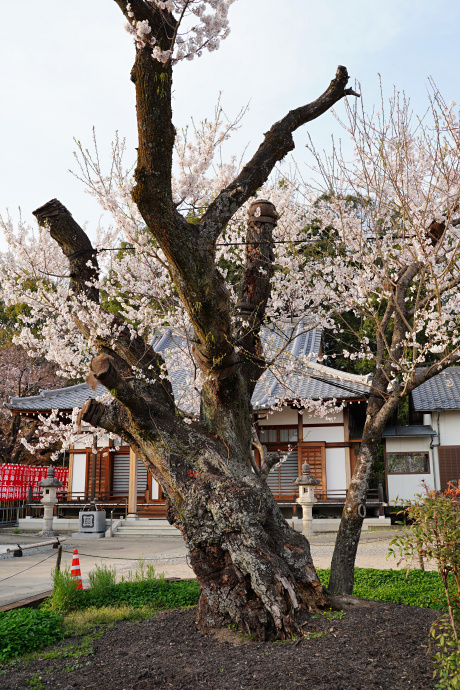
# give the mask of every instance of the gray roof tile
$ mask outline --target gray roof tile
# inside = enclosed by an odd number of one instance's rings
[[[450,367],[419,386],[413,391],[412,396],[415,410],[423,412],[429,412],[437,409],[446,410],[451,410],[460,409],[460,367]]]
[[[278,399],[283,398],[293,400],[301,398],[321,399],[350,399],[367,396],[369,389],[367,385],[347,379],[345,374],[323,366],[319,372],[293,374],[283,381],[278,380],[269,369],[257,384],[252,400],[255,409],[266,409],[275,405]],[[194,373],[194,366],[185,367],[180,359],[180,350],[189,349],[186,338],[175,336],[169,329],[166,333],[156,336],[152,341],[153,348],[164,355],[172,386],[176,403],[184,411],[197,414],[199,410],[198,394],[192,399],[185,399],[183,391],[190,390],[193,383]],[[97,391],[93,391],[86,383],[51,391],[41,391],[39,395],[26,398],[11,398],[11,402],[6,405],[11,409],[49,412],[53,410],[71,410],[76,407],[81,407],[88,398],[96,398],[107,394],[107,390],[99,384]],[[292,341],[286,349],[295,356],[308,356],[315,363],[320,351],[321,341],[321,330],[315,329],[305,332],[305,326],[301,324],[295,327]],[[261,336],[266,350],[279,349],[287,339],[286,334],[280,328],[263,329]]]

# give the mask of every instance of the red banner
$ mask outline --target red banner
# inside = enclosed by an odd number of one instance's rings
[[[31,486],[33,494],[42,493],[42,488],[38,486],[39,482],[47,476],[47,467],[28,466],[15,464],[0,465],[0,500],[9,501],[22,500],[26,500],[29,487]],[[62,482],[63,486],[58,491],[66,491],[68,480],[68,468],[59,467],[55,469],[55,478]]]

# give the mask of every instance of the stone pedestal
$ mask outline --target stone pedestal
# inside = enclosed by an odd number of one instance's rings
[[[43,488],[43,498],[40,500],[44,507],[43,528],[39,534],[42,536],[51,537],[57,536],[57,533],[53,529],[53,520],[54,506],[58,503],[57,494],[57,489],[62,487],[62,483],[58,479],[54,477],[54,468],[49,467],[47,471],[47,477],[39,482],[39,486]]]
[[[320,483],[320,481],[310,474],[310,466],[305,462],[302,466],[302,475],[294,483],[299,486],[299,497],[295,500],[302,508],[302,534],[307,537],[313,535],[313,528],[312,524],[313,518],[312,511],[313,505],[318,501],[314,495],[314,487]]]

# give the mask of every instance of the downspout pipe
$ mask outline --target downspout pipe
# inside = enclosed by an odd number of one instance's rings
[[[434,448],[441,446],[440,431],[440,415],[442,411],[441,408],[436,408],[437,418],[437,443],[432,442],[434,437],[431,437],[430,443],[430,447],[432,456],[433,470],[434,486],[435,490],[440,490],[441,486],[437,487],[436,466]]]

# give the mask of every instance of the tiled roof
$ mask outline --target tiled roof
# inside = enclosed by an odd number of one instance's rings
[[[446,410],[451,410],[460,409],[460,367],[450,367],[419,386],[413,391],[412,396],[415,410],[429,412],[437,409]]]
[[[93,391],[86,383],[76,385],[54,390],[41,390],[39,394],[35,396],[25,397],[10,397],[10,403],[6,403],[7,408],[19,410],[28,410],[48,412],[52,410],[71,410],[76,407],[81,407],[90,398],[96,398],[108,393],[104,386],[98,385],[97,390]]]
[[[316,366],[313,362],[310,366],[306,366],[304,371],[290,375],[287,379],[283,380],[276,378],[272,371],[268,371],[257,383],[252,400],[253,406],[255,410],[267,409],[276,404],[279,399],[294,400],[302,398],[332,400],[330,399],[347,400],[367,397],[369,393],[369,385],[365,384],[364,377],[356,377],[356,380],[344,373],[325,366]]]
[[[258,381],[252,400],[255,409],[266,409],[274,405],[281,398],[292,400],[301,398],[322,399],[346,399],[361,398],[368,395],[369,388],[365,381],[365,377],[355,376],[316,364],[321,345],[321,330],[313,328],[307,332],[304,324],[297,324],[286,351],[297,357],[304,356],[309,357],[311,364],[302,365],[302,372],[290,375],[285,381],[281,382],[269,371]],[[189,348],[186,338],[175,336],[170,330],[162,335],[156,336],[152,341],[153,348],[164,356],[173,389],[176,405],[188,413],[197,413],[199,409],[198,394],[191,398],[185,396],[193,384],[194,370],[192,365],[185,367],[180,352]],[[93,391],[86,383],[51,391],[41,391],[39,395],[26,398],[12,398],[7,407],[20,411],[33,410],[41,411],[62,410],[71,410],[76,407],[81,407],[88,398],[95,398],[107,394],[107,390],[99,384],[97,391]],[[282,329],[273,328],[262,331],[261,336],[267,353],[272,349],[279,350],[287,339],[286,333]]]

